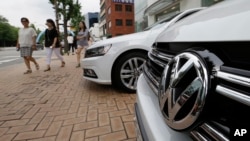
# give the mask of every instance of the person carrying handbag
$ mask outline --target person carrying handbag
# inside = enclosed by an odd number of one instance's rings
[[[23,28],[20,28],[18,32],[17,47],[18,51],[20,48],[20,54],[24,59],[25,64],[27,68],[27,71],[24,72],[24,74],[28,74],[32,73],[31,66],[30,67],[30,62],[33,62],[35,65],[37,70],[39,70],[39,66],[35,59],[32,56],[33,50],[36,50],[36,37],[37,35],[34,29],[30,27],[29,26],[29,22],[28,18],[23,17],[22,19],[21,17],[21,23],[23,24]]]

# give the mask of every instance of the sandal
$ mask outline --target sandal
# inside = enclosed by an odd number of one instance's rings
[[[24,72],[24,74],[28,74],[32,73],[32,70],[26,70],[28,71]]]
[[[36,63],[35,66],[37,71],[38,70],[40,69],[39,64]]]
[[[80,67],[80,64],[79,64],[75,67],[78,68]]]
[[[50,67],[48,67],[48,68],[43,71],[45,72],[50,71]]]
[[[62,67],[66,66],[65,65],[65,62],[63,60],[61,66]]]

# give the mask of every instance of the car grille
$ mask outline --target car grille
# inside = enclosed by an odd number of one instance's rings
[[[144,73],[146,77],[146,79],[148,83],[151,87],[155,94],[158,95],[158,90],[161,78],[161,76],[163,72],[165,67],[168,63],[173,57],[173,53],[169,52],[167,49],[166,44],[159,43],[155,43],[152,48],[150,52],[148,54],[148,60],[145,66],[144,67]]]
[[[248,127],[249,120],[249,116],[244,115],[249,111],[250,101],[250,95],[249,91],[250,87],[250,80],[249,76],[250,72],[246,70],[241,70],[234,68],[226,66],[221,66],[221,69],[214,74],[216,81],[215,90],[216,98],[221,97],[219,101],[214,103],[218,109],[216,113],[216,110],[212,110],[214,115],[212,117],[215,119],[223,119],[223,121],[217,122],[207,122],[211,121],[211,117],[207,119],[203,124],[197,127],[191,133],[192,138],[199,141],[217,140],[224,141],[230,141],[230,134],[234,133],[234,129],[242,127]],[[246,73],[239,73],[244,72]],[[244,75],[241,74],[248,74]]]
[[[214,98],[206,103],[210,103],[210,107],[206,108],[204,112],[210,115],[206,117],[202,117],[202,121],[199,126],[195,126],[190,133],[192,138],[199,141],[215,140],[228,141],[230,137],[230,132],[232,129],[232,125],[231,121],[234,122],[233,125],[241,125],[245,123],[249,123],[250,116],[244,114],[249,112],[250,100],[250,70],[243,70],[229,66],[221,66],[220,70],[215,69],[211,70],[213,71],[211,75],[212,82],[212,86],[210,94]],[[158,94],[160,83],[165,66],[169,63],[176,53],[170,52],[167,44],[159,43],[155,43],[152,48],[152,49],[148,54],[148,59],[144,67],[144,75],[149,85],[156,95]],[[213,122],[215,118],[217,121]]]

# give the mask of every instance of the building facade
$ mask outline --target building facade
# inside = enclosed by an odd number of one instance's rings
[[[94,26],[94,23],[99,23],[99,12],[89,12],[84,15],[85,19],[85,23],[88,29]]]
[[[136,28],[136,32],[142,31],[142,30],[151,25],[166,18],[176,14],[183,11],[191,8],[204,7],[210,6],[223,0],[136,0],[135,5],[135,18],[137,22],[135,23]]]
[[[117,36],[127,34],[134,33],[135,29],[134,22],[134,0],[101,0],[100,3],[100,8],[101,6],[100,13],[100,36],[114,37]]]

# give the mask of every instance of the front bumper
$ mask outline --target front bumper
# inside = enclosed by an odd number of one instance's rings
[[[136,105],[137,105],[135,110],[136,114],[136,123],[140,129],[140,132],[138,132],[138,140],[140,139],[140,135],[141,137],[145,141],[187,141],[191,140],[191,139],[186,132],[179,132],[175,131],[167,126],[162,116],[159,105],[158,98],[147,83],[143,75],[144,74],[142,74],[139,79],[137,85],[137,94]]]
[[[109,57],[105,55],[106,56],[102,56],[86,58],[82,59],[81,64],[83,71],[83,78],[87,79],[88,80],[92,81],[96,83],[103,84],[111,84],[111,71],[112,65]],[[89,71],[93,71],[96,76],[95,78],[91,76],[86,75],[86,70]],[[85,75],[84,73],[85,70]]]

